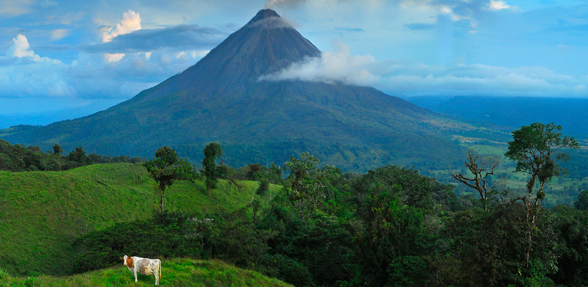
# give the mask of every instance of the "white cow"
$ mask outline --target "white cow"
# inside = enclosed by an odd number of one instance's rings
[[[135,282],[137,282],[137,272],[145,275],[154,275],[155,279],[155,285],[159,285],[159,280],[161,277],[161,261],[158,259],[152,259],[137,257],[135,256],[131,257],[125,256],[120,258],[124,261],[124,265],[127,266],[130,271],[134,274],[135,278]]]

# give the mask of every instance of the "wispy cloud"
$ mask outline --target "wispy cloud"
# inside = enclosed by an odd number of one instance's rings
[[[588,77],[574,77],[562,74],[558,74],[548,69],[540,67],[529,67],[511,68],[483,65],[467,65],[461,64],[450,66],[433,66],[396,61],[378,61],[369,55],[351,55],[348,46],[337,42],[335,51],[324,51],[320,57],[308,58],[285,69],[259,78],[260,81],[283,81],[294,80],[331,83],[339,83],[364,86],[373,86],[393,95],[401,94],[410,95],[428,94],[499,95],[522,95],[543,96],[547,95],[588,96],[588,92],[585,88],[588,84]]]
[[[41,7],[46,8],[51,7],[58,6],[58,3],[55,1],[48,0],[44,0],[40,3]]]
[[[147,29],[139,30],[126,34],[117,36],[110,41],[105,43],[81,46],[82,50],[89,53],[117,53],[146,52],[155,51],[170,48],[176,50],[197,49],[195,50],[210,49],[221,42],[227,35],[226,33],[213,28],[203,27],[196,25],[180,25],[172,27],[159,29]]]
[[[182,52],[164,50],[142,53],[127,53],[115,63],[105,63],[102,53],[90,54],[83,53],[70,64],[36,54],[25,35],[20,34],[13,38],[13,43],[0,58],[0,98],[28,98],[65,97],[93,99],[125,99],[137,94],[141,90],[151,87],[158,83],[195,63],[199,59],[206,55],[207,50],[186,50]],[[116,57],[116,53],[109,56]]]
[[[56,30],[52,30],[51,35],[52,39],[57,40],[59,40],[65,37],[69,34],[70,30],[68,29],[54,29]]]
[[[21,0],[17,1],[9,0],[0,0],[0,17],[12,17],[24,14],[27,14],[32,12],[31,6],[34,2],[31,0]]]

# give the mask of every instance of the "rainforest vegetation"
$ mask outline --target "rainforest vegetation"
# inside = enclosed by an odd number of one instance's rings
[[[217,144],[207,146],[202,170],[185,162],[172,148],[162,147],[153,159],[141,162],[153,180],[153,197],[161,202],[161,208],[154,208],[150,217],[115,223],[83,234],[73,241],[75,260],[68,272],[74,274],[106,268],[119,264],[119,257],[124,254],[139,254],[143,257],[170,259],[179,257],[200,260],[216,259],[300,286],[588,286],[588,190],[581,191],[572,205],[544,205],[550,187],[565,170],[561,166],[579,145],[575,139],[561,135],[559,126],[536,123],[513,132],[505,156],[515,168],[517,176],[525,178],[526,184],[522,189],[497,184],[495,169],[500,163],[474,150],[466,155],[464,168],[451,174],[471,192],[455,193],[456,184],[445,184],[410,167],[389,165],[373,169],[363,174],[342,171],[336,167],[322,163],[308,152],[292,157],[281,166],[252,164],[237,169],[218,162],[223,149]],[[241,191],[246,182],[257,182],[255,191],[241,207],[232,209],[206,209],[201,206],[179,210],[163,209],[163,202],[174,198],[174,189],[168,189],[177,181],[200,182],[203,196],[214,197],[219,179]],[[55,151],[44,156],[57,156]],[[13,146],[23,151],[28,148]],[[20,170],[30,169],[26,164]]]

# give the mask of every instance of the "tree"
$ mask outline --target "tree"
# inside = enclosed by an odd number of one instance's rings
[[[562,149],[567,148],[578,149],[580,144],[572,137],[562,136],[560,132],[562,127],[553,123],[548,124],[534,123],[529,126],[524,126],[520,129],[512,132],[514,140],[508,143],[508,149],[505,156],[512,161],[517,161],[516,172],[522,172],[526,173],[530,176],[527,182],[527,194],[521,198],[526,206],[526,218],[528,245],[526,257],[527,268],[529,265],[529,255],[531,247],[532,236],[535,231],[535,221],[537,208],[540,200],[545,198],[544,188],[546,183],[554,176],[559,176],[563,171],[556,161],[566,161],[569,157]],[[539,186],[533,199],[535,188],[538,183]]]
[[[487,201],[488,197],[487,184],[487,179],[489,175],[494,175],[494,170],[498,165],[499,161],[498,157],[482,156],[471,150],[468,150],[464,164],[469,170],[472,173],[473,177],[468,177],[462,174],[459,171],[455,173],[451,172],[453,178],[474,189],[480,194],[480,197],[485,210],[487,210]]]
[[[87,155],[85,150],[81,147],[76,147],[74,151],[71,151],[67,157],[67,160],[70,161],[76,162],[82,165],[88,165],[93,163],[91,158]]]
[[[62,147],[60,145],[56,143],[52,148],[53,148],[55,156],[56,155],[61,155],[64,151]]]
[[[588,210],[588,191],[584,190],[577,196],[577,201],[574,202],[574,205],[576,209],[581,210]]]
[[[300,159],[291,156],[289,161],[284,164],[284,170],[289,171],[289,175],[286,181],[291,182],[291,187],[290,200],[302,214],[304,220],[309,219],[306,217],[319,206],[319,203],[324,203],[334,198],[335,189],[333,183],[342,177],[341,171],[334,166],[326,165],[319,168],[320,160],[307,152],[300,154]]]
[[[208,196],[210,196],[210,190],[216,188],[218,181],[219,173],[216,167],[216,159],[222,155],[222,147],[218,144],[213,142],[207,145],[204,149],[204,154],[205,158],[203,160],[204,174],[206,178],[206,184]]]
[[[155,188],[160,194],[161,201],[160,202],[160,207],[162,214],[164,211],[164,200],[166,188],[172,185],[175,180],[194,180],[196,168],[191,166],[185,159],[178,159],[176,151],[170,147],[165,146],[158,149],[155,153],[155,158],[144,163],[143,165],[149,173],[149,176],[155,180],[157,184]]]

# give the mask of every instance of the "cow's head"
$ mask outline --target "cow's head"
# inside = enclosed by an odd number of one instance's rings
[[[128,257],[127,255],[124,255],[124,257],[120,257],[121,261],[122,259],[124,263],[123,263],[124,265],[132,268],[133,267],[134,267],[133,261],[132,257]]]

